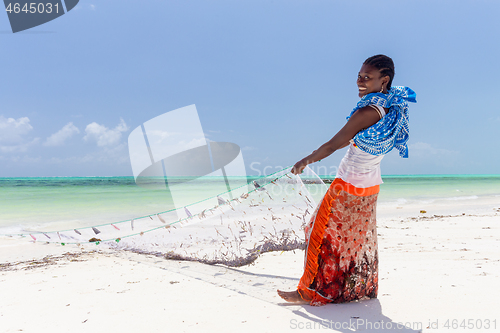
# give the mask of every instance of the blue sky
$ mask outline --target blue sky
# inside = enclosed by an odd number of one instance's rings
[[[12,34],[6,13],[0,15],[0,177],[57,176],[132,176],[126,139],[133,129],[150,119],[171,110],[195,103],[206,136],[209,140],[232,142],[241,146],[248,174],[268,172],[293,164],[332,137],[342,126],[357,101],[356,74],[366,57],[381,53],[391,56],[397,66],[393,85],[406,85],[416,91],[418,103],[410,106],[410,159],[401,159],[394,150],[382,162],[382,174],[499,174],[498,133],[500,114],[496,101],[499,95],[500,23],[500,2],[491,0],[451,1],[321,1],[317,0],[235,1],[157,1],[113,0],[91,1],[81,0],[75,9],[60,18],[24,32]],[[332,174],[346,151],[341,150],[314,166],[321,174]]]

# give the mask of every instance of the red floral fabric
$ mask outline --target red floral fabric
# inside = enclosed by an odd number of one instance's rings
[[[299,284],[298,290],[304,300],[309,301],[311,305],[323,305],[330,302],[337,303],[348,302],[366,297],[373,298],[377,296],[378,282],[378,262],[376,216],[376,205],[378,193],[378,187],[365,191],[337,179],[332,185],[305,228],[307,245],[305,263],[305,272]],[[310,249],[316,242],[318,249]]]

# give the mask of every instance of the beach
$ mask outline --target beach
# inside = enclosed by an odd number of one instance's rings
[[[355,332],[468,333],[500,331],[500,155],[492,149],[499,140],[500,116],[495,100],[499,84],[493,75],[499,58],[500,1],[147,1],[4,1],[6,12],[0,22],[2,72],[0,126],[0,333],[210,333]]]
[[[0,325],[2,332],[102,332],[111,331],[136,332],[292,332],[296,331],[371,332],[448,332],[452,331],[493,332],[500,330],[500,316],[495,308],[500,294],[495,285],[500,273],[500,202],[498,194],[489,192],[437,198],[403,199],[398,195],[380,201],[377,210],[377,220],[379,239],[379,298],[342,304],[329,304],[323,307],[289,304],[277,296],[276,289],[291,290],[295,288],[302,273],[304,250],[268,252],[262,255],[252,264],[233,268],[220,265],[208,265],[190,261],[167,260],[159,256],[139,254],[92,244],[66,246],[3,237],[1,244],[0,288],[1,292]]]

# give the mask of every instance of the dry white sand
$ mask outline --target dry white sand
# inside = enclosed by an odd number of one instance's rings
[[[419,214],[415,207],[405,208],[389,207],[379,208],[379,299],[317,307],[287,304],[277,296],[275,289],[294,290],[302,272],[303,251],[264,254],[251,266],[231,268],[176,261],[122,251],[114,252],[94,245],[81,248],[3,239],[0,248],[0,332],[286,332],[290,331],[377,332],[480,332],[500,332],[500,315],[498,311],[500,262],[500,212],[493,198],[479,206],[469,207],[453,201],[449,206],[434,204],[423,207],[428,213]]]

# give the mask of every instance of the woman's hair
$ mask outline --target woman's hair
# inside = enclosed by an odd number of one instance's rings
[[[367,58],[363,64],[372,66],[378,69],[382,76],[389,76],[389,81],[387,87],[388,91],[391,87],[392,81],[395,74],[395,69],[393,61],[390,57],[380,54]]]

